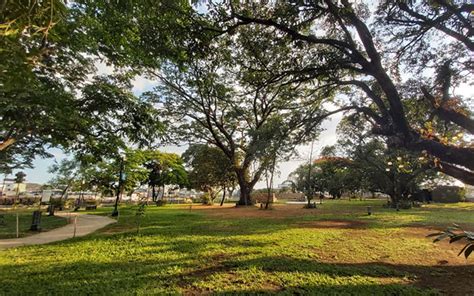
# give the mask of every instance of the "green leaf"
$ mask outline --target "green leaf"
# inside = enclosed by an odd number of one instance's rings
[[[466,249],[464,254],[466,259],[468,258],[470,254],[474,251],[474,244],[470,244],[470,246]]]
[[[452,243],[460,240],[467,237],[466,236],[465,234],[459,234],[461,235],[457,235],[453,237],[452,236],[449,242]]]
[[[450,234],[448,233],[443,233],[445,234],[441,235],[434,240],[433,242],[437,242],[442,240],[450,236]]]
[[[459,257],[469,245],[472,245],[470,244],[466,244],[461,250],[458,254]]]
[[[438,236],[444,234],[444,232],[436,232],[438,233],[433,233],[426,236],[427,237],[431,237]]]

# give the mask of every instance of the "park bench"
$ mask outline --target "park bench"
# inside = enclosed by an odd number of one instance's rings
[[[97,209],[97,205],[86,205],[86,210],[96,210]]]

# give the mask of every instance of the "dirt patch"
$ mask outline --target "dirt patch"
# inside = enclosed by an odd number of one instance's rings
[[[304,209],[302,205],[288,205],[276,204],[272,206],[272,209],[264,210],[256,206],[246,206],[238,207],[227,204],[222,207],[218,205],[209,206],[197,205],[192,205],[192,211],[196,210],[204,212],[209,216],[231,218],[271,218],[278,219],[290,217],[295,217],[309,215],[314,215],[318,213],[319,209]]]
[[[332,219],[334,220],[326,220],[310,221],[297,224],[299,227],[304,228],[309,228],[332,229],[360,229],[364,228],[367,224],[367,222],[361,221],[351,220],[347,220],[339,219],[341,220],[336,220]]]

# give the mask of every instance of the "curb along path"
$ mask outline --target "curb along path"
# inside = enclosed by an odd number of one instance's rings
[[[48,231],[22,238],[6,239],[0,240],[0,250],[27,245],[32,245],[45,244],[68,239],[73,237],[74,233],[74,224],[72,223],[65,226]],[[84,236],[115,222],[116,220],[103,216],[83,214],[77,215],[76,233],[76,237]],[[67,217],[68,214],[62,213],[57,216]],[[74,219],[74,214],[71,214],[71,220]]]

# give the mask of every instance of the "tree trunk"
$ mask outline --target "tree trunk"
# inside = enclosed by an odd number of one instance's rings
[[[251,194],[252,188],[250,188],[249,184],[245,183],[240,184],[239,182],[240,190],[240,197],[238,202],[237,205],[252,205],[253,203],[253,201],[251,199]]]
[[[70,186],[69,183],[64,189],[61,194],[60,201],[62,201],[64,197],[65,197],[68,190]]]
[[[152,201],[154,202],[158,201],[157,200],[156,185],[152,185]]]
[[[236,172],[237,177],[240,189],[240,197],[238,203],[237,201],[237,205],[253,205],[254,203],[251,198],[251,193],[253,189],[254,184],[251,183],[248,179],[248,170],[242,169],[237,169]]]
[[[17,140],[13,138],[9,138],[5,140],[1,143],[0,144],[0,151],[6,150],[9,146],[13,145],[16,141]]]
[[[220,205],[221,206],[223,206],[224,200],[225,202],[226,192],[226,187],[224,186],[223,190],[223,194],[222,199]]]

